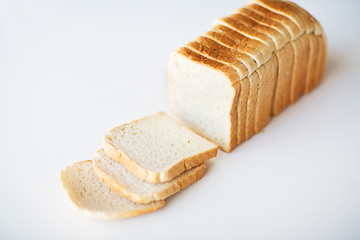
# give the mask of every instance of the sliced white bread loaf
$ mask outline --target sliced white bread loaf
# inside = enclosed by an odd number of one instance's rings
[[[132,173],[140,179],[154,183],[164,182],[169,181],[176,177],[186,170],[203,163],[217,155],[218,146],[188,129],[164,113],[161,112],[115,128],[109,131],[104,137],[104,149],[107,155],[113,159],[121,163]]]
[[[103,149],[102,149],[95,153],[93,160],[94,168],[96,175],[114,191],[135,202],[143,203],[147,203],[159,200],[163,200],[181,190],[182,189],[187,187],[203,177],[205,170],[205,164],[201,164],[190,169],[184,172],[172,180],[168,182],[154,184],[140,179],[127,170],[123,165],[106,155]]]
[[[243,8],[226,17],[219,19],[211,29],[199,38],[183,47],[179,48],[171,57],[168,66],[170,110],[189,127],[218,144],[222,150],[229,152],[234,146],[233,138],[235,130],[238,144],[263,128],[270,120],[271,115],[277,114],[319,83],[324,73],[327,53],[326,38],[320,24],[307,12],[291,2],[274,0],[254,0]],[[217,43],[212,43],[203,37],[209,38]],[[237,118],[233,119],[235,109]],[[233,108],[235,101],[237,108]]]
[[[86,161],[80,162],[68,167],[61,172],[61,178],[64,187],[71,199],[80,210],[86,214],[97,218],[110,219],[123,218],[135,216],[154,211],[160,208],[164,205],[164,201],[157,201],[146,204],[135,203],[124,197],[112,191],[106,184],[99,180],[94,171],[92,161]]]

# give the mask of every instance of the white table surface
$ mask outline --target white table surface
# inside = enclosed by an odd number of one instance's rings
[[[102,136],[111,128],[161,110],[168,112],[166,66],[170,53],[209,28],[214,19],[224,16],[246,3],[242,1],[163,1],[159,0],[130,2],[114,1],[49,1],[1,0],[0,5],[0,99],[1,112],[0,125],[1,156],[0,185],[0,239],[233,239],[360,239],[360,60],[360,1],[322,1],[299,0],[295,1],[313,14],[323,25],[328,36],[329,46],[328,66],[323,83],[315,90],[272,120],[265,130],[229,154],[220,151],[217,158],[208,162],[207,172],[203,179],[189,188],[168,199],[164,208],[153,213],[125,220],[105,221],[93,219],[81,214],[70,201],[62,187],[59,175],[61,170],[75,162],[92,158],[94,152],[102,146]]]

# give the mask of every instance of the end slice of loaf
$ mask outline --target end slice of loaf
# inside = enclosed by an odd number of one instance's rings
[[[104,136],[104,149],[107,155],[113,159],[121,163],[132,173],[139,178],[149,182],[156,183],[169,181],[176,177],[186,170],[203,163],[207,160],[216,157],[218,146],[193,132],[176,121],[164,113],[161,112],[112,129],[109,133]]]
[[[64,187],[71,199],[80,210],[86,214],[94,217],[106,219],[113,219],[131,217],[154,211],[160,208],[164,205],[164,201],[157,201],[146,204],[135,203],[112,191],[106,184],[99,180],[94,171],[92,161],[91,160],[80,162],[68,167],[61,172],[61,178]]]
[[[203,177],[206,165],[202,164],[184,172],[169,182],[160,183],[156,184],[144,181],[138,178],[131,173],[120,163],[112,159],[106,155],[103,149],[100,149],[95,155],[93,160],[94,168],[96,175],[114,191],[135,202],[143,203],[147,203],[158,200],[163,200],[181,190],[182,189],[187,187]]]

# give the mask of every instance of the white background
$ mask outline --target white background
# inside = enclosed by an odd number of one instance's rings
[[[246,0],[228,1],[191,0],[171,1],[83,1],[77,0],[55,1],[28,1],[0,0],[0,158],[0,239],[193,239],[360,239],[360,63],[360,32],[359,1],[295,1],[311,13],[322,23],[328,36],[329,46],[328,66],[323,83],[315,90],[272,120],[265,130],[229,154],[219,152],[217,159],[209,161],[206,174],[202,180],[167,200],[165,207],[154,213],[124,220],[105,221],[89,218],[81,214],[70,201],[62,187],[59,175],[61,170],[75,162],[91,159],[95,151],[102,146],[102,136],[111,128],[161,110],[168,112],[166,66],[170,53],[209,28],[214,19],[224,16],[244,4]]]

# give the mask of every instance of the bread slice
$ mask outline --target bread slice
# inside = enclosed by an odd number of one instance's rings
[[[275,52],[278,59],[278,77],[274,97],[272,109],[272,115],[275,116],[277,115],[287,107],[290,105],[290,95],[292,76],[293,72],[294,52],[292,45],[288,43],[281,49]]]
[[[93,159],[94,169],[98,177],[104,182],[114,191],[135,202],[142,203],[147,203],[159,200],[163,200],[184,188],[185,188],[202,178],[205,171],[205,164],[201,164],[190,169],[184,172],[169,182],[154,184],[139,179],[130,172],[120,163],[112,159],[106,155],[103,149],[100,149],[95,155]]]
[[[171,112],[187,126],[196,132],[219,145],[222,150],[228,152],[237,145],[237,114],[236,110],[237,106],[240,86],[238,73],[232,68],[220,62],[205,57],[187,47],[181,47],[176,52],[171,55],[168,65],[168,92]]]
[[[109,131],[104,137],[104,149],[107,155],[113,159],[121,163],[132,173],[140,179],[154,183],[164,182],[169,181],[176,177],[186,170],[203,163],[217,155],[218,146],[193,132],[165,114],[161,112],[115,128]]]
[[[246,126],[246,132],[245,137],[247,141],[251,136],[255,135],[255,119],[257,104],[258,96],[259,80],[259,76],[256,70],[254,73],[249,76],[250,87],[249,91],[249,95],[247,105]]]
[[[291,103],[296,102],[305,92],[307,73],[308,69],[309,53],[309,35],[305,34],[295,40],[291,42],[294,52],[294,60],[292,78],[290,94],[290,99]]]
[[[272,111],[273,99],[276,84],[278,76],[277,77],[278,71],[278,64],[277,59],[274,53],[273,54],[269,61],[268,61],[259,68],[258,68],[257,72],[259,76],[259,84],[256,114],[255,119],[255,133],[259,132],[263,128],[270,122],[271,115]]]
[[[80,162],[68,167],[61,172],[61,179],[64,187],[71,199],[80,210],[86,214],[97,218],[110,219],[123,218],[135,216],[154,211],[160,208],[164,205],[164,201],[156,201],[146,204],[135,203],[124,197],[114,192],[98,179],[93,169],[92,161],[91,160]]]
[[[238,144],[240,144],[246,140],[247,113],[248,109],[248,105],[250,94],[250,82],[248,77],[244,77],[240,82],[241,85],[237,111],[238,111],[238,137],[237,135],[238,140]]]

